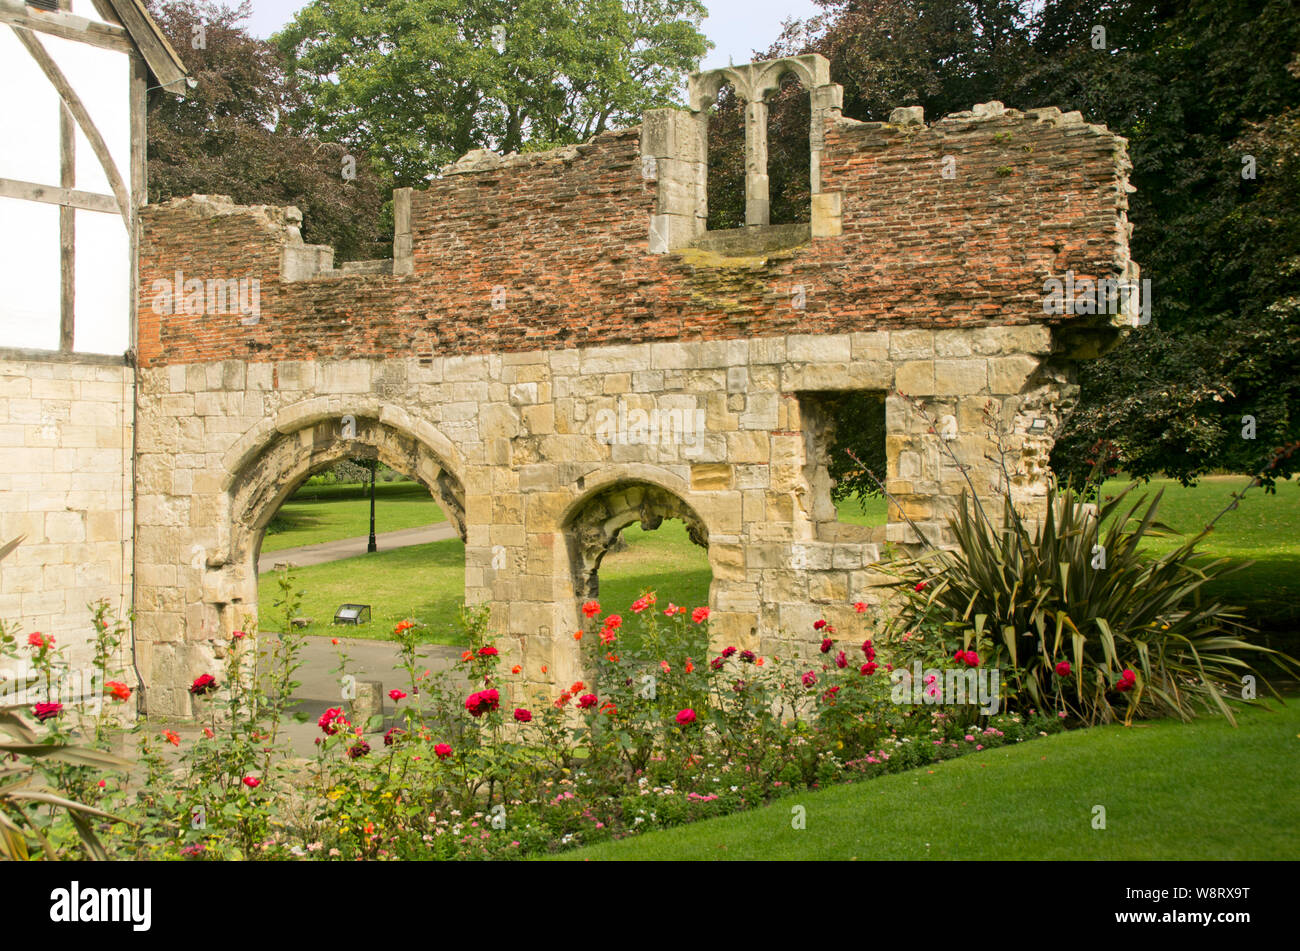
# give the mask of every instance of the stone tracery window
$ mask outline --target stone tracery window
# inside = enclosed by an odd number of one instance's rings
[[[745,206],[744,227],[761,229],[771,223],[768,129],[770,98],[781,91],[783,81],[792,76],[809,95],[809,140],[808,169],[812,237],[828,237],[839,233],[839,195],[822,192],[821,169],[827,122],[839,117],[843,88],[830,82],[829,61],[815,53],[693,73],[688,84],[689,111],[665,109],[647,114],[642,133],[643,168],[657,183],[656,207],[651,223],[650,250],[658,254],[691,246],[706,236],[708,217],[707,177],[709,112],[724,86],[730,85],[743,105],[745,132],[744,167]]]

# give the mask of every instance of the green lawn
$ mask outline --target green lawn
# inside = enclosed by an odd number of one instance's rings
[[[1268,645],[1295,651],[1295,633],[1300,630],[1300,481],[1279,482],[1276,494],[1267,495],[1260,489],[1251,489],[1238,508],[1225,514],[1201,547],[1210,557],[1227,557],[1239,563],[1251,560],[1255,563],[1203,588],[1206,594],[1245,607],[1253,625],[1260,627]],[[1183,488],[1174,480],[1161,479],[1131,492],[1130,497],[1165,489],[1158,510],[1158,518],[1177,531],[1190,535],[1200,531],[1230,500],[1230,495],[1249,483],[1248,476],[1209,476],[1193,488]],[[1151,539],[1145,547],[1157,552],[1175,548],[1182,538]],[[1113,479],[1103,485],[1103,494],[1114,494],[1128,483]]]
[[[428,639],[441,643],[460,643],[454,626],[463,589],[463,543],[452,540],[368,555],[298,570],[299,585],[307,591],[303,614],[317,619],[310,632],[324,634],[337,631],[328,623],[338,605],[351,599],[374,605],[375,623],[350,634],[383,638],[397,621],[409,616],[425,623]],[[1296,652],[1295,632],[1300,630],[1300,494],[1294,481],[1281,484],[1275,496],[1253,489],[1239,508],[1223,517],[1204,547],[1208,554],[1256,563],[1206,589],[1208,594],[1245,606],[1269,645]],[[689,607],[706,604],[711,577],[704,551],[691,544],[680,521],[668,521],[652,533],[633,525],[623,532],[630,550],[607,554],[600,572],[600,600],[608,610],[623,611],[646,589],[656,589],[665,605],[669,599]],[[265,539],[264,552],[367,533],[368,509],[364,486],[312,486],[298,492],[276,517],[287,529]],[[1159,509],[1161,519],[1178,531],[1195,532],[1227,503],[1229,494],[1246,483],[1245,477],[1219,476],[1205,478],[1196,488],[1184,489],[1172,480],[1156,480],[1142,491],[1166,490]],[[444,520],[441,511],[418,483],[379,484],[378,527],[382,532]],[[885,501],[869,499],[865,513],[855,500],[839,504],[840,520],[862,524],[883,524]],[[275,591],[273,578],[262,576],[261,600],[269,620]],[[1173,548],[1177,539],[1151,539],[1151,550]],[[1103,490],[1113,494],[1126,483],[1114,479]]]
[[[269,526],[262,548],[266,552],[366,535],[369,531],[369,486],[336,484],[305,486],[283,505]],[[376,484],[376,531],[381,533],[423,526],[444,521],[446,516],[421,484],[410,481]]]
[[[791,796],[764,808],[589,847],[557,856],[567,860],[796,860],[963,859],[1295,860],[1300,857],[1300,798],[1294,794],[1300,778],[1300,698],[1275,713],[1246,711],[1235,729],[1217,717],[1188,724],[1168,721],[1082,730],[963,757],[913,771]],[[805,808],[806,828],[792,828],[792,808]],[[1105,829],[1093,829],[1094,806],[1105,807]]]
[[[420,621],[426,642],[461,645],[465,641],[457,623],[460,603],[464,596],[464,545],[459,538],[359,556],[295,570],[296,588],[304,591],[300,615],[314,618],[307,634],[376,638],[388,638],[395,623],[408,617]],[[630,549],[606,555],[600,570],[601,600],[607,609],[626,614],[631,603],[647,588],[661,593],[661,609],[671,600],[691,608],[707,604],[711,575],[704,550],[690,543],[681,521],[665,521],[657,531],[647,532],[634,525],[624,531]],[[279,595],[276,574],[270,571],[260,576],[259,591],[263,630],[276,630],[281,626],[279,610],[273,606]],[[331,620],[338,605],[351,601],[372,605],[373,623],[356,628],[333,627]]]
[[[421,623],[424,642],[458,645],[466,640],[456,623],[464,596],[464,544],[458,537],[443,541],[360,555],[352,558],[296,569],[293,574],[295,590],[302,591],[302,603],[297,615],[313,618],[313,623],[303,631],[308,634],[384,639],[390,637],[394,625],[409,617]],[[281,609],[274,606],[279,597],[278,573],[268,571],[259,576],[260,629],[274,631],[283,627]],[[334,627],[331,622],[336,609],[345,602],[369,604],[372,608],[372,623],[356,627]]]

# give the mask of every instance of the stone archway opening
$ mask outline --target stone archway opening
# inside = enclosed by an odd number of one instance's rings
[[[580,602],[600,598],[599,569],[608,552],[616,545],[623,529],[638,522],[644,530],[654,531],[667,519],[677,519],[684,523],[687,537],[695,545],[708,550],[708,531],[703,521],[686,502],[670,491],[652,483],[634,481],[616,483],[591,495],[571,518],[567,530],[575,594]]]
[[[461,481],[429,447],[415,437],[375,418],[356,415],[322,420],[298,430],[277,435],[236,475],[229,488],[231,557],[233,564],[243,568],[242,614],[256,614],[259,602],[258,582],[270,576],[257,570],[267,558],[284,558],[276,552],[262,553],[267,526],[288,500],[311,476],[346,460],[373,460],[421,485],[446,517],[448,539],[459,551],[442,554],[441,576],[451,572],[449,559],[455,562],[455,579],[443,579],[443,586],[460,598],[464,595],[465,492]],[[349,579],[348,591],[356,591],[356,597],[340,592],[330,593],[331,600],[365,602],[377,580],[359,572],[354,586]],[[314,620],[309,632],[329,623],[336,605],[331,603],[303,612]],[[385,566],[382,588],[394,583],[393,566]],[[407,612],[415,601],[389,605],[389,611]],[[400,556],[402,548],[380,551],[379,556]],[[384,617],[377,603],[374,619]],[[329,591],[322,578],[312,580]],[[419,550],[421,559],[426,555],[423,544]],[[292,557],[283,560],[296,563]]]
[[[715,577],[710,563],[709,530],[700,515],[677,494],[659,485],[643,481],[621,481],[600,489],[585,500],[567,522],[566,533],[574,593],[579,607],[588,600],[599,601],[605,614],[620,614],[628,619],[631,603],[649,590],[659,596],[655,608],[661,612],[671,602],[691,609],[711,604]],[[701,636],[699,657],[709,649]]]

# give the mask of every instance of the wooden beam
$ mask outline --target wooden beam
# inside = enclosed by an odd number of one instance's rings
[[[28,30],[14,26],[14,32],[35,60],[57,91],[89,142],[104,171],[118,204],[120,212],[130,235],[134,216],[128,191],[106,144],[81,100],[63,73],[37,38]]]
[[[116,12],[112,7],[108,0],[92,0],[94,6],[97,12],[106,22],[120,26],[121,22]]]
[[[131,191],[134,208],[138,210],[148,203],[147,178],[147,149],[148,67],[143,57],[138,53],[131,55],[130,89]],[[133,226],[130,233],[128,266],[130,294],[129,299],[129,350],[134,353],[138,351],[138,306],[139,288],[138,257],[140,241],[141,221],[139,214],[133,214]]]
[[[75,318],[75,259],[76,237],[76,209],[62,204],[59,209],[60,235],[61,312],[60,333],[60,350],[71,352],[74,348]],[[60,164],[60,185],[64,191],[73,191],[75,183],[75,121],[65,105],[59,103]]]
[[[19,10],[6,6],[0,6],[0,22],[99,47],[125,53],[132,51],[132,44],[125,30],[121,27],[98,23],[66,13],[40,10],[31,6]]]
[[[153,19],[139,0],[109,0],[131,38],[139,49],[159,84],[174,93],[180,94],[186,91],[185,81],[189,76],[186,67]]]
[[[119,214],[120,210],[114,196],[95,193],[10,179],[0,178],[0,197],[34,201],[102,213]]]

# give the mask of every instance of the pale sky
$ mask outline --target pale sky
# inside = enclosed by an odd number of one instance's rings
[[[727,65],[729,57],[737,64],[751,61],[753,52],[766,50],[779,35],[783,21],[792,18],[805,18],[821,11],[811,0],[703,0],[710,13],[703,25],[703,32],[716,45],[701,64],[704,69]],[[307,0],[253,0],[253,14],[245,26],[255,35],[266,38],[286,24],[296,11],[307,5]]]

